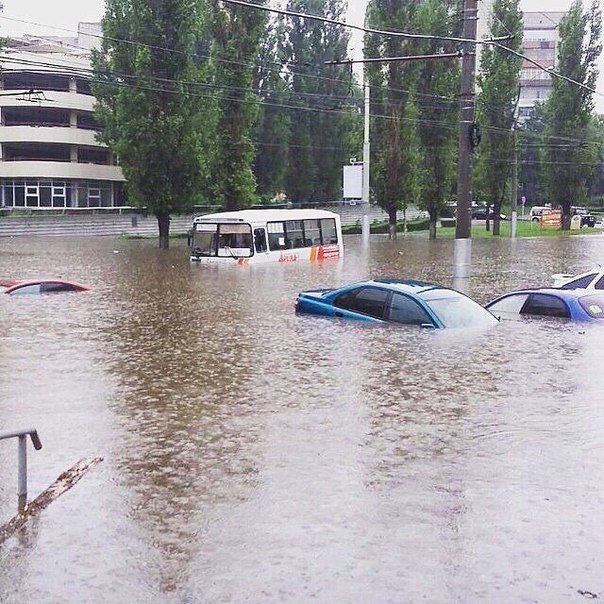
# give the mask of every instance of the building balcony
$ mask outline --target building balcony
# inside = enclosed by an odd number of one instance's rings
[[[101,165],[90,163],[82,163],[55,161],[0,161],[0,178],[23,179],[48,179],[65,180],[70,179],[124,182],[125,180],[122,170],[119,166],[109,165]]]
[[[94,104],[96,101],[95,97],[89,95],[72,92],[48,91],[44,91],[42,97],[36,101],[36,105],[44,108],[65,109],[92,112]],[[5,96],[0,96],[0,108],[5,107],[32,107],[32,102],[27,100],[29,91],[25,90],[21,93],[15,90],[15,95]]]
[[[5,126],[0,128],[0,143],[55,143],[96,147],[106,147],[96,139],[96,133],[92,130],[55,126],[46,127],[42,126]]]

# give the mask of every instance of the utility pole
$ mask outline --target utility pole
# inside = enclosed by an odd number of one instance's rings
[[[464,0],[463,15],[463,38],[472,41],[462,42],[462,58],[460,104],[460,123],[458,157],[458,177],[457,200],[456,233],[454,256],[453,285],[459,290],[465,292],[469,289],[469,283],[471,260],[471,213],[472,191],[472,157],[475,133],[475,93],[476,47],[475,43],[477,32],[478,0]]]
[[[369,212],[369,200],[370,178],[369,174],[370,168],[370,148],[369,131],[370,109],[370,88],[367,76],[368,75],[364,74],[364,133],[363,156],[362,187],[362,200],[363,212],[361,224],[362,240],[365,245],[369,242],[370,229]]]
[[[513,143],[513,160],[511,186],[511,237],[515,239],[517,230],[517,200],[518,178],[518,136],[515,124],[512,131]]]
[[[520,88],[518,91],[514,113],[514,117],[511,134],[512,138],[513,150],[512,179],[511,177],[511,227],[510,232],[511,238],[516,238],[517,230],[517,200],[518,178],[518,156],[519,152],[518,145],[518,135],[517,131],[518,127],[519,110]]]

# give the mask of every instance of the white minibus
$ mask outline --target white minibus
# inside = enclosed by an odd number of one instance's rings
[[[324,210],[302,209],[250,209],[237,211],[208,214],[195,218],[190,236],[190,257],[192,261],[203,263],[228,263],[245,264],[269,262],[291,263],[303,260],[320,261],[330,258],[343,258],[343,246],[340,219],[338,214]]]

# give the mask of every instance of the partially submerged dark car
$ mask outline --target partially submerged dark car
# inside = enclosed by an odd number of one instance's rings
[[[472,209],[471,218],[475,220],[486,220],[487,216],[487,207],[477,207]],[[491,221],[495,219],[495,214],[492,209],[489,209],[489,213],[488,216]],[[507,216],[501,213],[499,216],[500,220],[506,220]]]

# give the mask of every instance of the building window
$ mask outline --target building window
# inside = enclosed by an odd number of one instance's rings
[[[101,207],[101,189],[97,187],[89,187],[88,192],[88,207]]]
[[[39,188],[37,184],[27,183],[25,186],[25,205],[28,207],[39,207],[39,203],[40,199],[39,194]]]
[[[67,198],[66,192],[66,188],[65,183],[57,183],[52,184],[52,207],[65,207]]]

